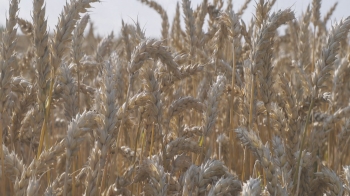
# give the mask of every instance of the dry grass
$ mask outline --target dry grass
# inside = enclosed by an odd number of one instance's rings
[[[179,1],[173,22],[169,24],[167,12],[154,0],[139,0],[158,13],[162,19],[161,39],[148,39],[138,24],[127,24],[122,21],[121,31],[112,33],[102,39],[94,35],[92,24],[87,35],[82,34],[89,23],[89,14],[82,15],[99,0],[72,0],[64,7],[52,36],[48,32],[44,0],[34,0],[31,20],[18,18],[18,0],[11,0],[6,24],[1,36],[0,71],[0,120],[1,160],[0,169],[1,195],[226,195],[350,195],[350,107],[349,103],[350,89],[350,51],[348,35],[350,28],[350,17],[339,21],[329,31],[326,24],[336,10],[337,2],[324,17],[320,15],[321,0],[314,0],[300,17],[295,16],[293,11],[289,9],[272,12],[275,1],[256,1],[256,12],[249,22],[240,19],[251,0],[247,0],[241,8],[232,10],[232,1],[215,0],[210,2],[205,0],[196,8],[192,8],[190,0]],[[285,34],[281,35],[277,29],[285,24]],[[17,35],[17,28],[21,29],[23,36]],[[185,30],[180,26],[182,20],[185,25]]]

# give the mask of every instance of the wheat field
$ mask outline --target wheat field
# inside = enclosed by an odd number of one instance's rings
[[[329,28],[330,18],[336,10],[337,2],[324,17],[320,15],[321,0],[313,0],[299,17],[289,8],[273,12],[274,0],[246,0],[242,7],[233,7],[232,0],[204,0],[196,7],[191,7],[191,0],[182,0],[177,4],[175,17],[170,19],[163,7],[153,0],[139,0],[134,3],[143,3],[161,15],[161,38],[148,38],[139,22],[128,24],[121,21],[123,27],[117,32],[112,32],[104,38],[97,36],[88,14],[99,0],[71,0],[66,3],[55,27],[48,27],[44,0],[33,0],[33,8],[30,19],[19,18],[19,0],[10,0],[6,23],[1,32],[0,85],[0,195],[64,195],[107,195],[178,195],[191,196],[238,195],[247,196],[270,195],[274,196],[295,195],[350,195],[350,63],[349,42],[350,18],[340,19]],[[254,4],[255,10],[250,21],[243,21],[241,17],[249,4]]]

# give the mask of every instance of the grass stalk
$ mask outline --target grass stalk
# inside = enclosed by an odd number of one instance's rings
[[[312,97],[311,103],[309,107],[308,112],[306,118],[306,122],[303,131],[302,139],[301,144],[299,149],[299,153],[296,168],[296,172],[294,173],[293,180],[294,182],[298,182],[294,185],[296,185],[298,184],[300,180],[298,176],[299,172],[299,168],[301,163],[302,152],[304,149],[305,142],[307,134],[307,129],[309,121],[311,114],[312,109],[314,104],[314,100]]]
[[[49,93],[45,107],[45,114],[43,124],[41,131],[39,145],[37,153],[37,159],[40,157],[44,143],[45,139],[44,139],[46,134],[48,125],[49,123],[50,110],[52,98],[54,82],[55,74],[54,70],[52,70],[51,80],[50,82]],[[46,147],[49,148],[49,146]]]
[[[128,87],[127,92],[125,103],[123,110],[122,116],[121,119],[121,124],[120,122],[118,133],[116,135],[116,148],[118,148],[119,144],[119,142],[121,130],[123,127],[125,114],[128,106],[130,93],[131,93],[133,80],[133,75],[130,74],[128,79],[129,83]],[[118,175],[118,167],[116,167],[116,172]],[[118,161],[116,161],[116,166],[118,165]],[[135,157],[136,155],[136,150],[135,152]]]
[[[106,185],[106,181],[108,169],[110,157],[111,156],[110,153],[108,153],[105,166],[103,172],[101,183],[100,187],[100,191],[99,195],[103,195],[102,194],[105,189]]]
[[[4,143],[3,140],[3,121],[1,111],[0,114],[0,140],[1,144],[0,145],[1,161],[1,172],[3,176],[1,179],[1,189],[2,195],[6,195],[6,179],[4,173],[5,175],[5,167],[4,160],[3,143]]]
[[[149,157],[151,157],[153,153],[153,149],[154,135],[154,123],[152,123],[152,128],[151,143],[149,153]]]
[[[78,155],[79,156],[78,154],[77,156],[73,156],[72,159],[72,195],[76,195],[76,186],[75,173],[77,169],[77,163],[76,159]]]
[[[249,125],[248,125],[250,130],[253,129],[253,110],[254,106],[255,84],[255,75],[254,72],[251,76],[251,87],[250,98],[249,115]],[[245,163],[246,163],[245,168],[245,174],[250,174],[251,172],[251,165],[254,165],[251,163],[252,155],[250,151],[248,151],[247,154],[244,155],[246,156]],[[248,176],[243,176],[245,180]]]
[[[232,167],[232,162],[234,162],[234,160],[237,160],[235,164],[236,166],[238,161],[238,160],[234,157],[238,155],[238,146],[234,140],[236,137],[236,135],[234,131],[233,130],[235,129],[234,114],[235,110],[234,105],[235,93],[236,67],[236,61],[235,44],[235,40],[233,37],[232,48],[232,65],[231,92],[231,97],[230,106],[231,104],[230,111],[230,123],[231,129],[229,132],[229,140],[231,144],[230,153],[230,154],[234,156],[230,156],[229,161],[229,167]],[[233,147],[233,151],[232,149]]]

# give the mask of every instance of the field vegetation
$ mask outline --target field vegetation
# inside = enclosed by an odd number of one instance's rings
[[[0,187],[0,195],[84,195],[88,196],[101,195],[202,195],[239,195],[246,196],[269,195],[275,196],[290,195],[350,195],[350,105],[350,55],[348,33],[350,29],[350,18],[340,19],[329,28],[330,19],[335,10],[337,2],[324,17],[320,15],[321,0],[313,0],[300,16],[296,16],[291,8],[273,11],[276,0],[245,1],[243,7],[233,7],[232,0],[204,0],[196,7],[191,7],[191,0],[182,0],[177,4],[175,18],[169,18],[165,10],[154,0],[139,0],[134,2],[145,4],[159,14],[162,20],[161,38],[148,38],[139,22],[128,24],[121,21],[123,28],[102,38],[98,37],[89,18],[90,8],[99,0],[71,0],[66,3],[55,27],[48,27],[44,0],[33,0],[32,19],[19,18],[18,0],[11,0],[1,37],[0,70]],[[256,4],[250,21],[244,21],[240,18],[249,4]]]

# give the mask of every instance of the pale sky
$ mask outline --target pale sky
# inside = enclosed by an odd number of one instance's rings
[[[147,37],[160,37],[161,25],[161,18],[154,10],[143,4],[138,0],[103,0],[99,3],[92,3],[93,8],[89,8],[91,20],[95,23],[94,24],[97,33],[102,36],[105,36],[114,30],[115,35],[119,35],[122,19],[127,23],[133,24],[133,21],[139,20],[140,24],[145,29]],[[59,16],[67,0],[46,0],[46,15],[48,19],[48,25],[51,32],[54,30],[56,24]],[[299,17],[303,11],[305,11],[308,4],[311,4],[312,0],[278,0],[273,9],[274,12],[280,9],[290,8],[295,11],[297,17]],[[337,8],[331,19],[333,22],[336,18],[337,21],[350,15],[349,9],[350,7],[350,0],[339,0]],[[156,0],[157,2],[161,4],[168,14],[169,21],[171,24],[175,13],[176,3],[179,1],[181,6],[181,0]],[[32,0],[21,0],[20,4],[19,17],[31,21]],[[8,14],[8,9],[9,0],[0,0],[0,11],[1,15],[0,20],[0,25],[5,26],[5,18]],[[248,24],[255,10],[255,1],[252,0],[248,8],[243,16],[243,20]],[[330,8],[337,0],[323,0],[321,7],[322,18]],[[241,6],[245,0],[234,0],[234,11],[237,11]],[[195,9],[202,0],[192,0],[192,9]]]

